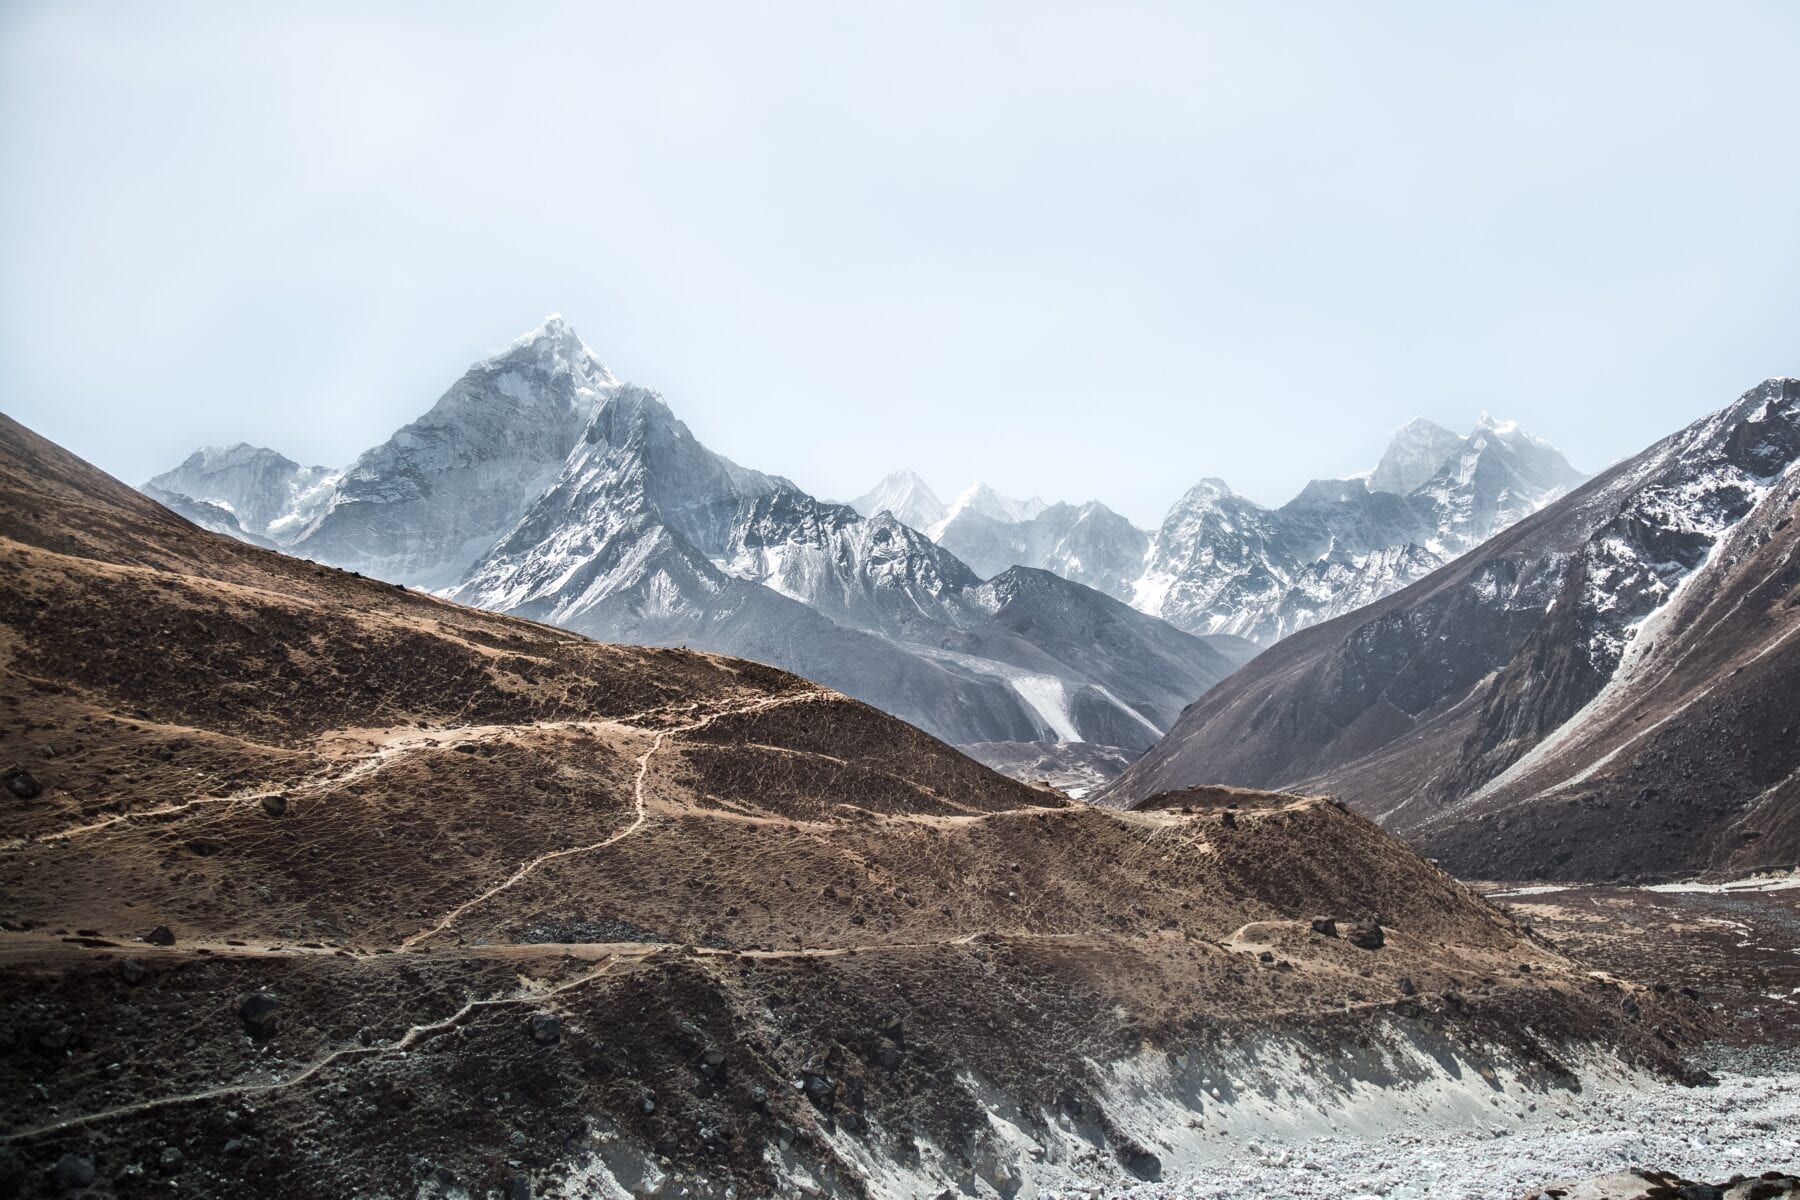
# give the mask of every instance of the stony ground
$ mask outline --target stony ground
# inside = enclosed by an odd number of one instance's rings
[[[1128,1190],[1100,1189],[1070,1193],[1166,1200],[1254,1196],[1476,1200],[1523,1196],[1548,1184],[1644,1167],[1716,1183],[1771,1170],[1800,1175],[1800,887],[1787,880],[1756,888],[1650,889],[1606,886],[1486,885],[1481,890],[1558,946],[1605,972],[1697,990],[1719,1017],[1718,1039],[1701,1057],[1718,1079],[1716,1086],[1648,1085],[1640,1089],[1598,1088],[1569,1103],[1543,1105],[1520,1127],[1443,1128],[1416,1121],[1379,1138],[1322,1137],[1247,1145],[1201,1172]]]
[[[1419,1124],[1397,1129],[1382,1139],[1324,1137],[1297,1144],[1257,1144],[1221,1160],[1217,1167],[1184,1179],[1119,1191],[1075,1192],[1070,1195],[1130,1196],[1139,1200],[1194,1200],[1248,1197],[1345,1198],[1480,1200],[1522,1196],[1549,1182],[1595,1176],[1644,1164],[1692,1178],[1721,1182],[1738,1175],[1774,1170],[1800,1174],[1800,1062],[1792,1060],[1774,1074],[1723,1074],[1715,1087],[1692,1089],[1662,1085],[1639,1091],[1595,1090],[1584,1103],[1543,1110],[1538,1125],[1496,1135],[1493,1129],[1442,1130]],[[1757,1071],[1767,1064],[1746,1063]]]

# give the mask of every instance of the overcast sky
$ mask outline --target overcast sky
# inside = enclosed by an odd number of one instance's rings
[[[197,444],[251,440],[309,463],[341,465],[426,409],[468,363],[560,310],[619,375],[657,389],[712,448],[838,499],[909,463],[946,494],[979,475],[1005,492],[1104,501],[1146,524],[1199,477],[1218,474],[1265,503],[1373,462],[1388,432],[1418,414],[1466,430],[1484,408],[1520,420],[1592,471],[1776,375],[1800,373],[1800,100],[1792,81],[1800,4],[859,4],[301,5],[4,2],[0,6],[0,408],[133,483],[175,463]]]

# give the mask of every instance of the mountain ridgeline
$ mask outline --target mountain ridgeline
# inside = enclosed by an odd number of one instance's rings
[[[1800,381],[1776,378],[1630,459],[1392,596],[1281,641],[1190,708],[1167,738],[1133,766],[1106,797],[1124,805],[1198,782],[1331,792],[1419,844],[1460,875],[1485,878],[1666,878],[1704,872],[1727,875],[1800,862],[1800,429]]]
[[[429,412],[340,471],[300,467],[272,451],[240,446],[197,454],[144,489],[207,528],[305,557],[614,641],[711,649],[767,662],[841,689],[955,743],[1090,742],[1136,753],[1152,744],[1191,700],[1225,677],[1242,658],[1229,642],[1220,649],[1093,589],[1044,571],[1013,567],[986,577],[900,519],[818,500],[784,478],[739,466],[703,446],[655,393],[618,381],[565,322],[555,318],[458,379]]]
[[[1516,427],[1484,417],[1466,438],[1420,418],[1397,433],[1376,467],[1363,477],[1312,481],[1293,501],[1272,510],[1236,494],[1224,480],[1207,478],[1180,497],[1156,532],[1142,530],[1097,501],[1076,505],[1011,501],[978,483],[947,508],[913,472],[896,472],[854,503],[867,516],[885,510],[925,531],[980,573],[995,574],[1015,564],[1045,569],[1100,590],[1192,633],[1238,637],[1262,645],[1372,602],[1423,576],[1569,491],[1585,479],[1556,449]]]

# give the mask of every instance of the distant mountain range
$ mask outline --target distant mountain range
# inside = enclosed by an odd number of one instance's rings
[[[1513,426],[1484,417],[1466,438],[1420,418],[1398,432],[1375,468],[1358,479],[1314,480],[1294,500],[1274,510],[1234,493],[1223,480],[1207,478],[1180,497],[1156,532],[1141,530],[1098,501],[1079,505],[1011,501],[978,483],[946,508],[923,480],[910,471],[896,472],[853,504],[868,516],[884,510],[922,530],[985,576],[1019,565],[1044,569],[1099,590],[1193,633],[1237,635],[1262,645],[1390,594],[1564,494],[1585,479],[1556,449]]]
[[[1203,781],[1331,792],[1419,844],[1463,877],[1603,879],[1737,873],[1800,862],[1800,466],[1800,380],[1775,379],[1633,457],[1395,594],[1279,643],[1189,709],[1168,737],[1132,767],[1105,798],[1123,805]],[[1494,432],[1499,463],[1521,477],[1514,433]],[[1484,510],[1445,498],[1443,508],[1480,527]],[[1553,460],[1529,444],[1522,456],[1539,467]],[[1395,456],[1402,482],[1424,468]],[[1441,470],[1411,496],[1441,490]]]
[[[1152,744],[1190,701],[1230,673],[1245,656],[1229,639],[1216,646],[1055,572],[1021,567],[979,572],[904,520],[818,500],[783,478],[739,466],[701,445],[656,394],[617,380],[565,322],[555,318],[459,378],[430,411],[342,470],[302,467],[274,451],[242,445],[202,451],[145,485],[144,491],[209,529],[497,611],[520,614],[607,640],[704,648],[777,664],[879,706],[955,743],[1092,743],[1134,754]],[[971,494],[939,519],[952,521],[995,506],[997,498]],[[1042,515],[1029,503],[996,509],[1016,521]]]

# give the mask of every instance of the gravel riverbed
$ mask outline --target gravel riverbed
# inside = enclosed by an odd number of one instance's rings
[[[1518,1129],[1442,1129],[1414,1123],[1377,1138],[1322,1136],[1291,1143],[1254,1143],[1208,1167],[1170,1180],[1121,1189],[1115,1186],[1061,1193],[1068,1197],[1129,1197],[1133,1200],[1218,1200],[1251,1197],[1331,1198],[1505,1200],[1558,1180],[1587,1178],[1636,1166],[1668,1170],[1687,1177],[1716,1181],[1773,1170],[1800,1174],[1800,1072],[1791,1061],[1773,1072],[1739,1061],[1753,1073],[1720,1072],[1716,1086],[1690,1088],[1662,1084],[1638,1090],[1600,1088],[1568,1103],[1541,1102],[1537,1122]]]

